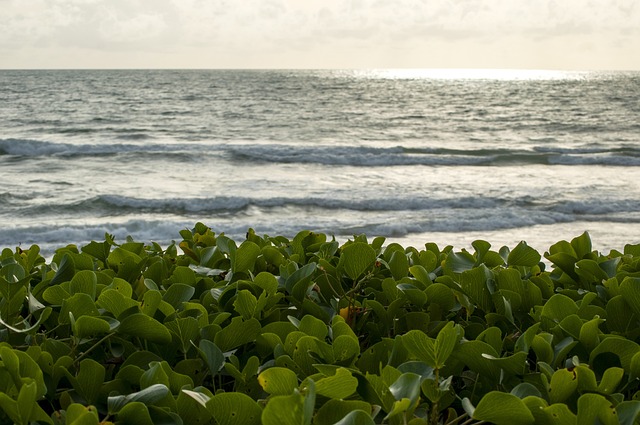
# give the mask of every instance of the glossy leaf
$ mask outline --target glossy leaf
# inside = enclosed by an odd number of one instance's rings
[[[230,324],[215,335],[214,343],[224,352],[225,352],[238,347],[244,344],[254,341],[259,334],[261,329],[260,322],[254,318],[245,321],[240,317],[234,317]]]
[[[166,344],[170,343],[172,339],[171,334],[167,328],[156,320],[142,313],[136,313],[124,318],[121,322],[117,330],[118,333],[135,337],[138,337],[153,342],[161,344]]]
[[[583,394],[578,400],[577,422],[580,424],[597,423],[604,425],[618,425],[619,423],[615,407],[611,402],[601,395],[597,394]]]
[[[108,407],[111,414],[119,412],[127,403],[138,402],[148,406],[156,403],[165,398],[170,392],[166,385],[159,384],[155,384],[140,391],[128,394],[129,395],[117,395],[108,397]]]
[[[339,267],[341,267],[350,279],[355,280],[367,270],[376,261],[376,254],[373,248],[367,244],[362,242],[356,242],[348,245],[343,248],[341,253]]]
[[[263,425],[300,425],[305,423],[304,401],[304,396],[298,392],[285,396],[276,396],[271,398],[264,409],[261,416],[261,421]]]
[[[206,402],[206,407],[219,425],[259,425],[262,412],[262,408],[255,401],[245,394],[239,393],[221,393],[216,395]]]
[[[331,399],[322,405],[318,410],[314,420],[314,425],[333,425],[342,421],[347,421],[346,424],[358,424],[362,423],[367,424],[372,422],[367,422],[366,418],[360,414],[358,414],[354,417],[349,417],[349,414],[355,411],[359,411],[365,413],[371,421],[372,421],[371,416],[366,412],[371,412],[372,406],[368,403],[358,400],[341,400]],[[353,420],[354,422],[349,422]]]
[[[272,367],[259,374],[258,381],[264,390],[271,395],[288,395],[292,394],[294,390],[298,388],[298,380],[296,374],[289,369],[280,367]]]
[[[356,390],[358,385],[358,381],[346,368],[340,368],[336,370],[335,375],[326,377],[318,380],[315,385],[317,394],[333,399],[344,399],[350,397]]]
[[[481,420],[493,423],[497,425],[526,425],[534,423],[534,418],[531,412],[526,406],[521,399],[511,394],[493,391],[484,396],[477,405],[473,414],[473,418],[477,420]]]
[[[541,259],[541,255],[534,249],[528,246],[526,242],[522,241],[512,250],[510,252],[507,259],[507,263],[511,266],[519,266],[532,267],[538,264]]]

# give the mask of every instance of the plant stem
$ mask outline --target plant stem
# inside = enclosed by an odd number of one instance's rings
[[[86,350],[75,359],[74,363],[77,364],[92,351],[112,336],[116,334],[117,333],[113,332],[108,334],[101,339],[88,349]]]
[[[450,422],[449,422],[444,425],[455,425],[455,424],[463,419],[465,419],[468,415],[469,414],[465,413],[460,416],[456,418]]]

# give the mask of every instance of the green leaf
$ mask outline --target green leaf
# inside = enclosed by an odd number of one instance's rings
[[[22,423],[27,423],[31,415],[31,411],[36,404],[37,390],[37,386],[35,382],[30,382],[30,383],[23,385],[20,389],[17,400],[17,405],[19,416]]]
[[[526,406],[523,401],[514,395],[497,391],[491,391],[482,398],[473,412],[473,418],[477,420],[481,420],[493,423],[497,425],[526,425],[534,423],[534,418],[531,412]]]
[[[346,421],[345,424],[373,424],[370,416],[367,412],[372,412],[372,406],[366,402],[358,400],[338,400],[332,399],[323,404],[318,410],[314,420],[314,425],[333,425],[342,421]],[[360,414],[358,414],[354,417],[348,416],[355,411],[359,411],[365,413],[369,417],[370,423],[366,418]]]
[[[122,408],[118,413],[118,422],[131,424],[142,425],[155,425],[153,420],[150,415],[148,408],[145,404],[141,402],[137,402],[133,401],[122,407]]]
[[[417,264],[409,267],[409,271],[413,277],[424,285],[428,286],[432,284],[432,281],[428,271],[420,264]]]
[[[578,313],[578,308],[575,302],[570,298],[562,294],[555,294],[546,302],[542,310],[542,317],[552,320],[546,326],[554,326],[567,316]]]
[[[88,338],[103,334],[109,333],[112,329],[111,324],[103,318],[84,315],[76,319],[73,327],[75,336],[79,338]],[[119,325],[119,321],[114,320],[116,326]]]
[[[109,255],[111,249],[111,245],[108,241],[100,242],[91,241],[89,244],[82,247],[81,251],[91,256],[92,256],[106,264],[108,255]]]
[[[398,281],[408,275],[409,263],[407,256],[404,251],[397,250],[392,253],[391,257],[388,262],[389,268],[391,272],[393,278]]]
[[[335,423],[334,425],[374,425],[375,423],[371,417],[372,416],[365,411],[361,410],[354,410],[349,413],[342,419]]]
[[[471,269],[475,266],[476,262],[476,258],[467,252],[465,250],[464,252],[454,253],[453,252],[449,253],[445,261],[445,270],[449,273],[458,274]]]
[[[306,382],[306,386],[303,389],[305,396],[303,407],[303,425],[311,425],[312,417],[313,417],[316,400],[316,390],[314,380],[310,379]]]
[[[346,364],[350,362],[360,355],[360,345],[358,340],[353,332],[349,333],[343,333],[339,330],[346,328],[350,330],[352,329],[345,323],[341,321],[342,325],[338,323],[334,319],[333,332],[334,338],[332,346],[333,350],[333,354],[336,361],[342,364]]]
[[[352,395],[356,391],[358,384],[357,378],[353,377],[350,371],[344,368],[340,368],[336,370],[335,375],[326,377],[321,379],[316,382],[316,390],[317,394],[333,399],[344,399]]]
[[[304,403],[305,399],[303,395],[296,391],[295,393],[287,396],[274,396],[270,398],[266,406],[262,412],[261,420],[263,425],[299,425],[304,424],[305,420]]]
[[[526,371],[527,367],[527,353],[523,352],[519,352],[509,356],[499,358],[495,358],[488,354],[483,355],[490,361],[495,364],[501,369],[509,375],[524,375]]]
[[[585,231],[583,234],[571,240],[571,245],[575,251],[577,259],[582,259],[592,251],[592,244],[591,239],[589,233]]]
[[[498,358],[497,352],[488,344],[481,341],[474,340],[472,341],[465,341],[458,345],[451,356],[466,365],[472,370],[480,374],[485,376],[493,381],[497,381],[500,377],[500,369],[497,364],[486,357],[487,353],[491,358]]]
[[[236,299],[233,304],[235,311],[241,315],[243,319],[247,320],[253,317],[256,312],[257,300],[255,296],[248,290],[245,289],[238,292]]]
[[[406,372],[396,379],[394,383],[388,388],[398,402],[403,399],[410,399],[411,404],[415,404],[420,396],[421,386],[421,376],[415,373],[410,372]]]
[[[214,343],[224,352],[228,351],[255,340],[260,333],[261,327],[260,323],[255,317],[245,321],[240,317],[234,317],[230,324],[214,335]]]
[[[417,330],[410,331],[402,337],[403,344],[412,355],[435,369],[441,369],[444,365],[458,343],[460,336],[457,329],[454,327],[453,322],[449,322],[441,330],[435,340],[429,337],[421,331]]]
[[[108,397],[107,401],[109,414],[113,414],[118,413],[123,407],[129,403],[138,402],[142,403],[145,405],[152,405],[164,399],[171,392],[167,386],[160,384],[155,384],[140,391],[126,395],[120,395]]]
[[[433,283],[426,288],[425,293],[426,293],[430,308],[433,308],[432,305],[437,304],[440,308],[442,312],[447,312],[452,310],[456,303],[456,297],[452,289],[445,285],[441,283]]]
[[[219,393],[206,402],[206,407],[219,425],[259,425],[262,412],[262,410],[258,403],[245,394],[233,392],[227,393]]]
[[[69,290],[71,295],[78,293],[83,293],[88,294],[94,301],[96,297],[96,293],[97,279],[95,272],[87,270],[82,270],[75,274],[71,280],[69,286]]]
[[[575,414],[571,411],[567,405],[563,403],[556,403],[542,409],[542,412],[546,419],[540,423],[546,424],[555,425],[582,425],[582,423],[577,423],[577,419]]]
[[[64,370],[67,377],[78,394],[89,404],[96,404],[99,393],[103,384],[106,373],[105,367],[92,359],[85,359],[80,362],[79,369],[77,376],[73,376],[66,368]]]
[[[299,285],[299,287],[304,287],[306,283],[309,283],[313,274],[317,268],[317,264],[313,262],[307,264],[290,274],[286,279],[284,285],[288,293],[292,293],[295,287]]]
[[[138,263],[142,261],[141,257],[134,253],[130,251],[126,250],[121,247],[115,247],[109,255],[107,259],[108,265],[112,268],[116,268],[124,266],[128,263],[126,262]]]
[[[578,424],[594,424],[596,423],[604,425],[619,425],[617,413],[613,404],[603,396],[598,394],[583,394],[578,400],[578,409],[577,420]]]
[[[419,360],[424,362],[434,369],[436,368],[435,340],[427,336],[424,332],[417,330],[412,330],[401,337],[403,344],[411,354]]]
[[[165,323],[165,327],[177,337],[181,343],[181,350],[183,354],[188,352],[191,347],[192,341],[197,341],[200,337],[200,328],[197,320],[192,317],[184,317]]]
[[[117,277],[115,277],[112,281],[107,287],[109,289],[113,289],[120,293],[126,298],[131,298],[133,294],[133,289],[131,284],[125,280]]]
[[[169,376],[162,367],[161,362],[150,362],[148,370],[144,372],[140,378],[140,387],[142,389],[151,387],[152,385],[161,384],[169,388],[170,388]]]
[[[37,384],[37,398],[44,396],[47,392],[47,388],[43,376],[43,372],[40,367],[27,352],[13,349],[4,344],[0,344],[0,356],[4,364],[4,368],[9,375],[17,389],[21,389],[23,385],[31,380]],[[2,379],[7,379],[6,374]]]
[[[121,314],[128,309],[139,305],[139,303],[129,297],[127,297],[117,290],[109,288],[110,289],[104,289],[100,294],[96,303],[99,307],[103,308],[112,314],[117,320]]]
[[[584,347],[590,352],[597,346],[600,341],[600,337],[601,333],[598,326],[606,321],[598,317],[595,317],[587,322],[582,324],[579,334],[579,340]]]
[[[0,392],[0,407],[4,412],[11,420],[15,424],[27,424],[29,423],[27,418],[23,419],[19,410],[17,401],[13,399],[3,392]]]
[[[630,340],[620,337],[612,335],[603,340],[590,354],[589,362],[592,366],[600,354],[609,354],[617,356],[620,360],[621,365],[627,373],[631,373],[631,365],[633,356],[640,351],[640,346],[636,343]]]
[[[264,390],[271,395],[279,396],[280,395],[288,395],[292,394],[294,390],[298,388],[298,380],[296,374],[289,369],[281,367],[272,367],[265,370],[258,375],[258,381]]]
[[[210,421],[210,415],[206,408],[206,400],[202,403],[197,402],[194,398],[189,395],[187,391],[193,394],[198,394],[198,390],[207,391],[202,387],[197,387],[192,391],[184,390],[180,391],[176,401],[177,412],[184,424],[195,424]],[[213,395],[209,394],[207,400]]]
[[[85,406],[79,403],[72,403],[66,410],[66,423],[70,425],[99,425],[99,419],[98,414],[94,406]]]
[[[448,322],[439,332],[436,338],[435,345],[435,354],[436,368],[442,368],[458,343],[461,337],[459,326],[454,326],[454,322]]]
[[[70,281],[73,277],[75,273],[75,266],[71,257],[69,254],[64,254],[56,272],[54,276],[49,283],[50,286],[54,286],[64,282]]]
[[[509,253],[507,260],[508,265],[513,266],[519,266],[532,267],[538,264],[541,259],[541,255],[534,249],[528,246],[526,242],[522,241]]]
[[[135,313],[126,317],[122,320],[120,325],[117,329],[117,332],[121,334],[140,338],[160,344],[169,344],[172,340],[171,334],[166,327],[156,320],[142,313]]]
[[[53,424],[51,419],[37,403],[36,400],[40,397],[38,394],[39,392],[37,383],[32,381],[22,385],[19,392],[16,401],[3,392],[0,392],[0,407],[11,420],[14,424],[26,425],[32,422],[41,422]]]
[[[276,278],[273,274],[266,272],[261,272],[255,276],[254,280],[254,284],[263,289],[267,294],[272,295],[276,293],[278,288],[278,282]]]
[[[490,270],[482,263],[480,266],[467,270],[461,272],[459,282],[465,294],[469,296],[474,303],[476,303],[479,308],[486,312],[489,312],[493,310],[493,305],[491,297],[491,291],[487,283],[492,274]]]
[[[624,401],[618,404],[616,408],[620,425],[633,425],[638,417],[640,413],[640,401],[636,400],[630,401]]]
[[[65,299],[70,298],[70,293],[65,289],[64,289],[62,285],[53,285],[55,286],[50,286],[46,288],[42,294],[42,298],[47,302],[52,305],[61,305]]]
[[[183,302],[189,301],[193,296],[195,292],[195,288],[191,286],[181,283],[173,283],[167,290],[163,296],[163,300],[169,304],[176,309],[180,308]]]
[[[224,355],[222,351],[216,346],[214,342],[206,339],[201,339],[198,346],[200,355],[204,359],[212,376],[218,375],[217,374],[220,370],[224,364]]]
[[[142,312],[148,316],[153,317],[155,313],[161,304],[162,300],[162,295],[159,290],[149,290],[144,293],[143,297],[143,301],[140,307]]]
[[[616,367],[611,367],[606,369],[604,373],[600,383],[597,389],[600,393],[609,395],[613,394],[621,382],[624,375],[624,370],[620,368]]]
[[[640,315],[640,278],[634,277],[625,277],[620,286],[620,291],[624,299],[631,309],[635,314]]]
[[[578,378],[574,370],[570,371],[567,369],[560,369],[555,371],[551,378],[549,386],[549,401],[552,403],[564,403],[570,396],[574,394],[578,386]]]
[[[300,320],[298,328],[300,331],[310,336],[316,337],[320,340],[324,340],[327,336],[328,332],[328,328],[326,324],[321,320],[315,317],[310,315],[306,315]]]
[[[69,313],[72,313],[74,317],[79,317],[84,315],[93,316],[99,316],[100,314],[92,298],[88,294],[82,293],[76,293],[76,294],[63,301],[60,313],[59,320],[59,324],[69,324],[70,320]]]
[[[262,251],[259,246],[253,242],[249,241],[244,241],[236,251],[230,255],[232,272],[235,273],[251,271],[252,273],[256,260]]]
[[[338,268],[341,268],[347,275],[350,279],[355,280],[364,273],[367,269],[373,265],[376,260],[376,252],[371,246],[363,242],[354,242],[342,248]]]
[[[398,415],[406,412],[412,409],[412,405],[411,400],[407,398],[403,398],[403,399],[395,401],[392,406],[391,410],[388,414],[384,419],[385,421]]]
[[[532,384],[526,382],[522,382],[513,388],[510,393],[521,399],[531,396],[538,397],[542,397],[542,395],[538,389]]]

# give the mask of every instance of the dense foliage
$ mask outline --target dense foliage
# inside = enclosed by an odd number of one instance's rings
[[[50,262],[40,255],[38,246],[3,250],[0,256],[0,423],[96,424],[101,423],[170,424],[393,424],[638,424],[640,404],[640,245],[628,245],[605,256],[593,250],[588,234],[552,245],[543,257],[524,242],[495,252],[486,241],[473,242],[474,253],[428,243],[421,249],[358,236],[342,245],[322,234],[303,231],[293,238],[258,236],[251,229],[241,245],[199,223],[193,229],[180,232],[183,240],[166,248],[128,240],[119,244],[108,234],[104,241],[58,249]]]

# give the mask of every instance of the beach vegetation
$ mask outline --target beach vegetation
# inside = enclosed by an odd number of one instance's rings
[[[638,424],[640,416],[640,245],[631,244],[605,254],[594,250],[588,233],[554,244],[543,255],[525,243],[496,249],[487,241],[474,241],[469,251],[427,243],[421,247],[407,247],[359,234],[342,244],[327,234],[303,231],[292,237],[259,235],[250,228],[244,241],[235,241],[201,223],[179,232],[181,240],[165,246],[105,235],[104,241],[61,247],[46,259],[38,246],[6,248],[0,253],[0,423],[32,424],[250,424],[307,425],[388,424],[392,425],[551,424]]]

